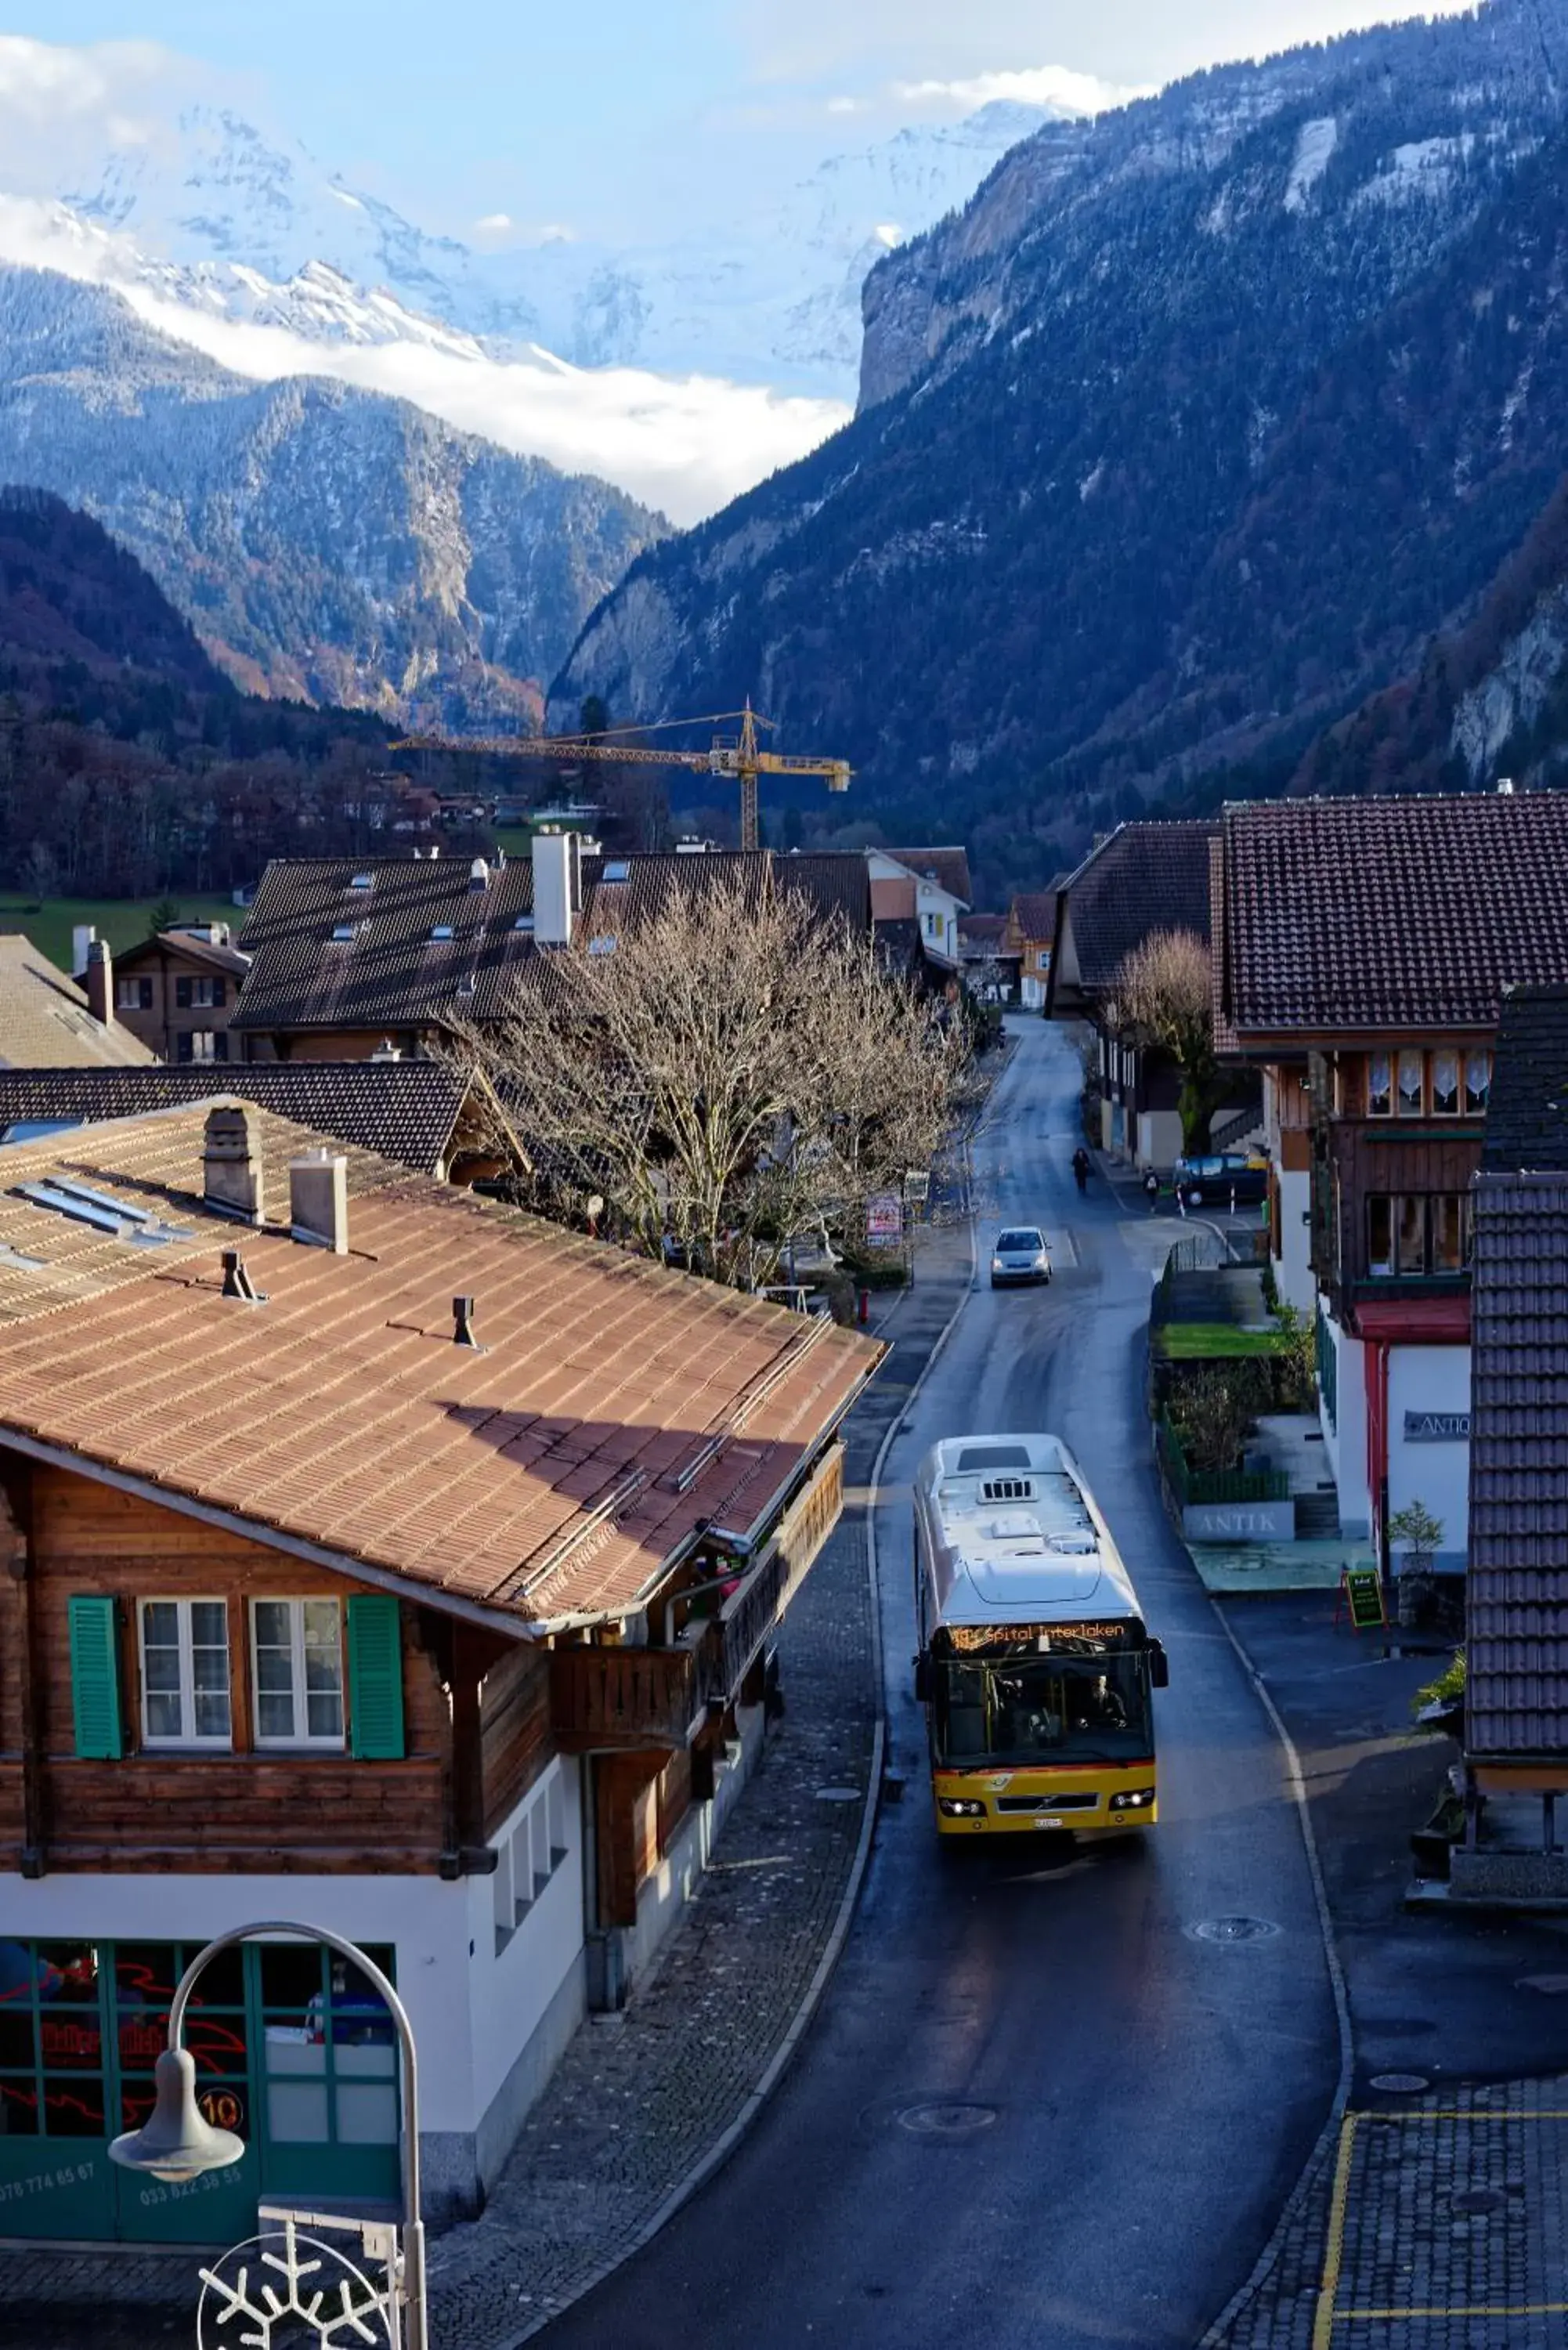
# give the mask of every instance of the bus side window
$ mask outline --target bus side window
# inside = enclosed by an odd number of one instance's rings
[[[1168,1688],[1169,1684],[1168,1659],[1162,1644],[1158,1640],[1150,1640],[1147,1650],[1151,1688],[1157,1690]]]

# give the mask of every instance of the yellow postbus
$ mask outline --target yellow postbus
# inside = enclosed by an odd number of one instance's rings
[[[1106,1524],[1073,1457],[1056,1436],[1039,1434],[944,1439],[925,1455],[914,1490],[915,1591],[919,1641],[915,1690],[927,1710],[936,1824],[945,1836],[1057,1829],[1095,1835],[1147,1826],[1158,1815],[1152,1694],[1169,1679],[1164,1648],[1147,1633],[1133,1587]]]

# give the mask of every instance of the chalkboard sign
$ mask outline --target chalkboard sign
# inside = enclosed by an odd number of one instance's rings
[[[1355,1631],[1382,1628],[1386,1623],[1381,1576],[1376,1565],[1347,1566],[1342,1571],[1341,1596]]]

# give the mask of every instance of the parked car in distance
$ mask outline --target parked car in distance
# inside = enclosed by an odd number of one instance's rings
[[[1048,1247],[1043,1232],[1037,1227],[1012,1227],[1000,1232],[992,1253],[990,1274],[992,1288],[1015,1284],[1050,1283],[1053,1271]]]
[[[1173,1186],[1179,1197],[1189,1206],[1212,1205],[1220,1206],[1255,1204],[1268,1197],[1269,1166],[1267,1159],[1237,1152],[1177,1159],[1173,1171]]]

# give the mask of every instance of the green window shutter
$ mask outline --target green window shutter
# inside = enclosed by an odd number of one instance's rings
[[[113,1597],[74,1596],[67,1600],[76,1755],[83,1759],[119,1759],[123,1754],[116,1603]]]
[[[351,1595],[347,1602],[351,1752],[357,1758],[375,1760],[401,1759],[405,1753],[400,1601],[388,1594]]]

